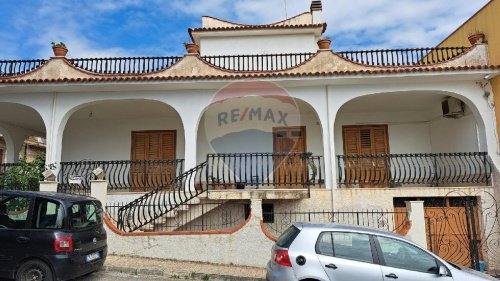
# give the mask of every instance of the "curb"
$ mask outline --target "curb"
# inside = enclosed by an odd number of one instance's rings
[[[157,269],[145,268],[134,268],[114,266],[105,266],[101,269],[104,271],[122,273],[139,276],[161,276],[173,278],[177,279],[190,280],[206,280],[219,281],[217,280],[226,281],[266,281],[266,278],[258,278],[246,277],[227,275],[207,274],[199,273],[194,273],[189,274],[183,273],[182,274],[178,273],[166,272],[162,270]]]

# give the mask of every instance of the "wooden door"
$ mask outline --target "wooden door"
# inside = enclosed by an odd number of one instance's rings
[[[301,188],[307,180],[307,165],[306,161],[301,154],[306,152],[306,129],[303,125],[299,127],[277,127],[273,128],[273,143],[275,156],[274,157],[274,179],[276,183],[276,188]]]
[[[346,158],[345,165],[345,171],[347,186],[351,186],[358,183],[360,187],[384,187],[388,186],[390,179],[388,158],[374,155],[389,154],[387,125],[373,125],[371,126],[343,126],[343,130],[344,152],[346,156],[353,156]]]
[[[175,159],[176,145],[176,131],[148,131],[144,132],[132,132],[132,157],[133,162],[131,166],[131,171],[132,191],[146,191],[167,184],[175,177],[176,169]]]

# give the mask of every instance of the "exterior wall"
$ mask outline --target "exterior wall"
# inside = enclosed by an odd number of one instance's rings
[[[343,154],[343,143],[342,126],[347,125],[382,124],[388,124],[389,148],[390,153],[420,153],[431,152],[430,131],[429,125],[425,118],[428,112],[374,112],[366,113],[362,112],[358,113],[344,113],[340,112],[335,123],[335,149],[337,154]]]
[[[265,266],[270,257],[270,250],[274,242],[267,238],[262,231],[260,223],[262,217],[261,204],[261,200],[253,200],[251,206],[252,210],[252,214],[248,222],[240,229],[230,234],[198,234],[194,233],[177,235],[121,236],[117,235],[114,231],[108,229],[108,245],[110,254],[128,255],[191,261],[263,267]]]
[[[469,46],[468,36],[477,32],[482,32],[485,34],[488,46],[489,65],[496,65],[500,64],[500,34],[497,29],[500,25],[500,17],[497,16],[500,14],[500,2],[492,0],[466,22],[450,35],[441,43],[438,45],[439,47],[462,46]],[[493,89],[495,104],[500,104],[500,77],[491,80],[491,85]],[[497,128],[497,132],[500,132],[500,107],[496,106],[495,108]]]
[[[316,52],[318,48],[316,43],[317,39],[314,34],[273,35],[267,36],[262,36],[257,33],[253,36],[237,37],[212,37],[202,38],[200,41],[200,54],[204,56],[223,55],[239,55],[262,54],[297,53],[303,53]]]
[[[433,153],[448,152],[475,152],[479,151],[478,142],[478,135],[477,126],[473,115],[469,114],[459,119],[453,119],[441,118],[433,122],[430,127],[430,138]]]
[[[108,243],[111,254],[139,256],[180,260],[264,267],[269,259],[269,252],[273,243],[264,233],[261,223],[262,217],[261,200],[251,199],[251,205],[252,213],[248,222],[231,231],[225,233],[214,231],[203,234],[198,232],[158,233],[129,233],[118,235],[116,230],[108,230]],[[485,211],[488,206],[492,206],[492,198],[487,194],[494,194],[494,188],[488,187],[478,187],[418,188],[352,189],[320,190],[311,190],[311,198],[302,200],[287,200],[265,201],[274,203],[275,212],[289,211],[326,210],[334,210],[377,209],[394,210],[393,199],[397,197],[429,197],[460,196],[464,194],[481,197],[480,212]],[[498,224],[484,216],[480,224],[485,234],[497,231]],[[494,261],[498,258],[492,255],[495,251],[485,254],[486,261]],[[489,270],[497,268],[495,264],[489,263]],[[415,231],[425,232],[424,228],[415,229]],[[333,193],[333,208],[331,203]],[[272,224],[267,226],[273,228]],[[218,255],[213,255],[216,251]]]
[[[99,160],[103,161],[110,160],[131,160],[131,131],[159,130],[177,130],[176,159],[184,159],[184,149],[185,145],[184,136],[184,130],[181,121],[175,117],[166,118],[144,119],[82,119],[70,119],[67,123],[63,138],[62,161],[79,161],[84,159]]]

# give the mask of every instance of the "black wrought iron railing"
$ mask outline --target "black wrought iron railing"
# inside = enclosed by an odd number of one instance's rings
[[[282,54],[266,54],[244,55],[234,55],[212,56],[204,56],[201,58],[213,65],[226,70],[243,71],[275,71],[287,69],[294,67],[306,61],[312,57],[315,53],[286,53]]]
[[[407,219],[407,212],[403,211],[383,210],[367,210],[318,210],[298,211],[272,212],[263,212],[263,220],[265,228],[275,237],[279,237],[288,227],[297,222],[324,223],[335,223],[373,228],[388,231],[398,232],[402,231]]]
[[[105,161],[91,161],[63,162],[59,164],[58,187],[59,192],[71,193],[85,195],[90,195],[90,181],[96,179],[92,172],[98,167],[101,167],[105,172],[109,191],[123,191],[142,192],[151,190],[168,184],[177,177],[182,174],[184,167],[184,159],[176,159],[174,160],[127,160]]]
[[[341,155],[337,156],[338,164],[338,183],[343,186],[354,187],[372,186],[374,185],[382,187],[395,187],[404,185],[445,186],[472,184],[489,185],[491,182],[491,174],[492,170],[489,158],[487,152],[473,152],[467,153],[432,153],[410,154],[389,154],[367,155],[353,155],[349,156]]]
[[[443,47],[439,48],[420,48],[398,49],[376,50],[343,51],[336,53],[349,60],[362,64],[376,66],[404,66],[427,65],[445,62],[454,58],[469,50],[469,47]]]
[[[39,59],[34,59],[32,60],[0,60],[0,77],[20,75],[31,71],[38,68],[47,62],[47,60]]]
[[[206,172],[207,162],[204,162],[199,165],[187,171],[171,181],[171,182],[160,187],[142,196],[122,207],[118,211],[117,227],[123,231],[132,232],[140,229],[144,227],[148,228],[160,222],[162,217],[168,213],[177,209],[199,195],[207,191],[206,176]]]
[[[238,188],[242,188],[246,186],[256,188],[263,187],[280,188],[278,187],[297,188],[308,188],[314,183],[324,181],[317,176],[321,174],[321,167],[316,165],[321,165],[320,159],[316,158],[313,159],[311,153],[220,153],[207,155],[207,167],[208,183],[209,189]]]
[[[177,210],[174,214],[167,216],[163,216],[154,223],[141,228],[142,231],[173,232],[192,231],[210,231],[219,230],[221,231],[233,229],[243,224],[250,214],[250,207],[248,202],[233,202],[212,201],[208,202],[203,202],[195,204],[185,204],[182,209]],[[117,226],[119,221],[118,210],[126,205],[126,203],[117,202],[107,203],[106,210],[112,222]],[[153,206],[144,205],[143,208],[148,208]]]
[[[175,56],[167,56],[165,57],[127,57],[105,58],[76,58],[68,59],[68,61],[78,68],[91,72],[102,74],[139,74],[155,72],[169,67],[181,59],[181,57]]]

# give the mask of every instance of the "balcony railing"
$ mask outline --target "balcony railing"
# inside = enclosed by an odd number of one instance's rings
[[[60,163],[58,191],[62,192],[86,195],[90,195],[90,181],[96,179],[92,171],[98,167],[102,168],[106,174],[105,178],[108,182],[108,191],[123,191],[142,192],[167,185],[183,172],[184,159],[177,159],[175,160],[131,160],[109,161],[90,161],[64,162]]]
[[[478,185],[489,185],[491,182],[491,175],[492,169],[487,152],[472,152],[470,153],[444,153],[398,154],[356,155],[349,156],[341,155],[337,155],[338,163],[338,183],[343,186],[350,187],[395,187],[404,185],[417,186],[442,186],[465,185],[471,184]]]
[[[338,52],[338,54],[347,59],[362,64],[376,66],[412,66],[436,64],[445,62],[458,56],[469,50],[469,47],[444,47],[440,48],[421,48],[399,49],[375,50],[346,51]]]
[[[209,189],[242,188],[246,186],[256,188],[264,187],[277,188],[297,188],[308,187],[315,184],[322,185],[325,179],[319,177],[324,175],[322,156],[313,157],[310,153],[220,153],[207,155],[207,169],[209,185]]]
[[[91,72],[102,74],[139,74],[155,72],[169,67],[179,60],[181,59],[181,57],[175,56],[169,56],[165,57],[128,57],[106,58],[80,58],[68,59],[68,61],[78,68]]]
[[[238,71],[246,71],[250,72],[255,71],[277,71],[292,68],[306,61],[312,57],[315,53],[289,53],[285,54],[270,54],[248,55],[236,55],[214,56],[203,56],[202,58],[209,63],[222,69]]]
[[[12,76],[19,75],[29,72],[41,66],[47,62],[47,60],[39,59],[32,60],[0,60],[0,77]]]

